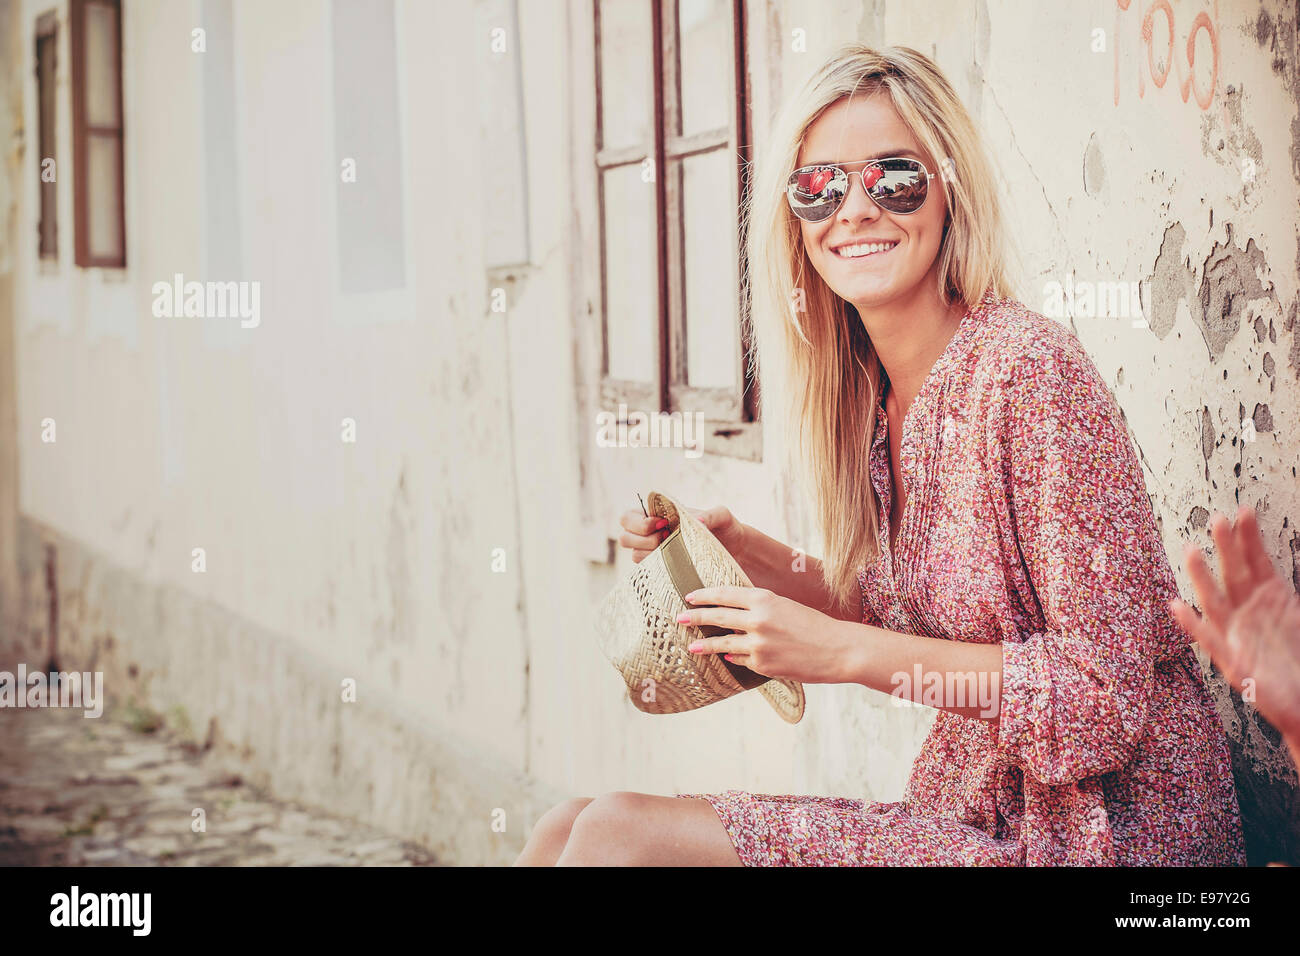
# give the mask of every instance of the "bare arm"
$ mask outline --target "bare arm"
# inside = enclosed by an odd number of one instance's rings
[[[748,525],[742,525],[743,535],[735,557],[756,587],[764,588],[840,620],[856,623],[862,621],[862,604],[860,590],[847,607],[833,604],[831,595],[824,578],[821,560],[802,553]]]
[[[863,624],[844,624],[849,651],[845,656],[844,682],[856,683],[919,703],[986,721],[996,733],[999,718],[1003,649],[1001,643],[983,644],[937,639],[901,633]]]
[[[739,521],[725,505],[703,510],[688,509],[718,540],[740,565],[755,586],[766,589],[839,620],[857,622],[862,620],[862,597],[860,589],[850,599],[849,606],[834,606],[824,578],[822,562],[764,534],[756,529]],[[647,516],[636,510],[630,509],[621,515],[620,524],[624,530],[619,539],[621,546],[631,549],[634,562],[641,561],[658,547],[668,532],[666,519]]]

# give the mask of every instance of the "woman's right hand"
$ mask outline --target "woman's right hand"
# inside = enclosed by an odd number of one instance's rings
[[[636,509],[631,509],[621,515],[620,524],[625,530],[619,540],[620,546],[632,549],[634,563],[638,563],[661,544],[669,530],[667,520],[653,516],[648,517]],[[741,552],[745,526],[723,505],[704,510],[687,507],[686,511],[706,526],[737,561]]]

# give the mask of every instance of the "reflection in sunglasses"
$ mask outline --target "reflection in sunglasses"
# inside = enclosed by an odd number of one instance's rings
[[[860,177],[867,194],[886,211],[905,214],[916,212],[924,203],[927,196],[929,176],[922,163],[909,158],[889,158],[877,162],[860,171]],[[849,177],[853,174],[838,165],[821,165],[800,168],[794,171],[789,179],[788,198],[792,212],[806,221],[819,222],[832,215],[844,200],[849,190]]]

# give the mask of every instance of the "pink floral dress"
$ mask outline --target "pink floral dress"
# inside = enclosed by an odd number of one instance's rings
[[[1243,838],[1227,743],[1194,651],[1166,605],[1178,593],[1121,410],[1080,343],[1069,330],[1016,302],[989,296],[966,315],[905,416],[900,455],[907,495],[895,554],[889,554],[890,470],[885,409],[879,406],[869,471],[879,497],[882,555],[871,567],[860,568],[865,624],[939,639],[1002,644],[1004,668],[997,725],[941,709],[912,769],[903,800],[888,803],[820,796],[747,793],[678,794],[711,802],[745,865],[1245,865]]]

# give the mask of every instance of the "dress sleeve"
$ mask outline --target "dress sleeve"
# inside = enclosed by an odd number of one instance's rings
[[[1022,569],[1008,568],[1008,580],[1022,582],[1026,606],[1040,608],[1043,629],[1003,643],[1003,664],[997,736],[999,750],[1026,773],[1046,785],[1062,785],[1118,769],[1130,761],[1143,734],[1154,676],[1158,598],[1153,545],[1158,540],[1142,474],[1119,407],[1080,343],[1064,334],[1037,343],[1004,360],[1004,381],[996,388],[987,421],[992,460],[998,462]]]

